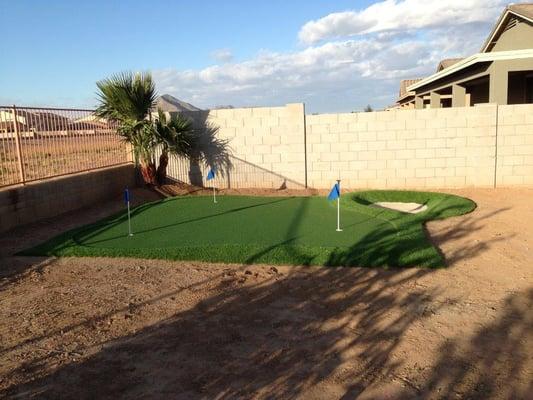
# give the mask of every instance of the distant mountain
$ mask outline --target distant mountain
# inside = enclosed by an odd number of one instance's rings
[[[158,97],[157,102],[156,109],[160,108],[161,109],[166,112],[192,111],[200,111],[202,110],[188,103],[178,99],[168,94],[165,94]]]

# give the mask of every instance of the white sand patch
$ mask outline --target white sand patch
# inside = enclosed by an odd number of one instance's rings
[[[381,208],[385,208],[406,213],[416,214],[427,210],[427,206],[422,204],[411,202],[410,203],[404,202],[377,202],[372,204],[372,206]]]

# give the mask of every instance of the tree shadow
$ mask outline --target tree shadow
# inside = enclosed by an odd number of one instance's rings
[[[208,219],[215,218],[222,215],[231,214],[250,209],[265,206],[290,200],[290,197],[287,197],[245,206],[228,209],[222,212],[218,212],[195,218],[191,218],[175,223],[157,226],[147,229],[141,229],[135,230],[135,235],[152,232],[171,227],[192,223]],[[89,245],[93,245],[98,243],[105,242],[122,237],[123,236],[112,236],[102,240],[92,240],[90,239],[113,227],[127,219],[127,214],[121,215],[117,218],[103,224],[99,223],[93,227],[88,227],[73,235],[78,244]],[[142,210],[132,213],[132,216],[137,215],[153,205],[148,204],[147,207],[141,206]],[[171,201],[179,201],[179,197],[175,199]],[[63,249],[60,247],[56,247],[58,251]]]
[[[197,111],[180,113],[192,122],[196,135],[196,140],[193,147],[192,157],[188,158],[170,154],[168,168],[168,179],[189,184],[199,187],[206,187],[205,178],[209,169],[215,168],[217,172],[217,185],[228,189],[235,188],[248,188],[252,187],[263,188],[267,185],[274,189],[284,189],[288,188],[301,189],[307,188],[304,184],[267,168],[258,165],[233,155],[231,151],[231,141],[219,137],[219,127],[208,120],[209,111]]]
[[[406,272],[388,271],[322,269],[312,276],[297,270],[284,279],[276,273],[268,281],[243,285],[239,275],[233,280],[220,282],[217,294],[199,302],[196,306],[134,334],[106,344],[101,351],[79,363],[73,363],[45,373],[42,378],[11,387],[0,396],[38,396],[42,398],[163,398],[292,398],[302,395],[328,378],[341,377],[345,369],[351,369],[351,394],[360,386],[361,390],[386,371],[392,372],[400,365],[390,357],[406,331],[414,321],[425,318],[420,309],[431,301],[435,293],[420,290],[403,293],[398,289],[430,272],[419,270]],[[45,359],[36,357],[32,363],[23,365],[24,371],[13,371],[13,375],[26,373],[41,374]]]
[[[180,112],[181,115],[189,120],[193,126],[194,134],[192,138],[191,149],[189,157],[185,159],[175,155],[172,156],[174,165],[178,159],[185,160],[188,164],[188,169],[187,173],[188,179],[192,185],[203,187],[204,176],[202,171],[207,168],[216,170],[217,175],[223,177],[228,176],[232,168],[231,154],[231,150],[229,146],[229,141],[219,137],[219,127],[208,120],[209,111],[196,111],[194,112]],[[171,173],[168,177],[176,179],[175,170],[172,164],[169,169]],[[204,168],[201,167],[204,163]]]
[[[432,228],[430,232],[424,224],[426,235],[445,261],[446,266],[452,265],[463,259],[468,259],[489,249],[492,244],[514,238],[517,234],[509,234],[505,236],[498,236],[493,238],[489,241],[482,241],[471,237],[472,233],[477,231],[483,228],[485,221],[489,221],[493,217],[509,210],[510,207],[500,208],[485,214],[480,218],[479,213],[475,214],[470,214],[461,216],[461,223],[452,225],[447,227]],[[466,244],[445,252],[441,250],[441,246],[446,243],[449,243],[460,240]]]
[[[16,282],[21,279],[29,273],[38,273],[45,266],[53,262],[52,258],[39,256],[34,257],[15,256],[21,251],[45,242],[66,232],[84,228],[86,224],[98,223],[103,219],[111,218],[124,214],[124,206],[122,195],[111,201],[99,202],[93,206],[80,210],[70,211],[64,214],[15,228],[0,236],[0,289]],[[144,189],[132,189],[132,199],[133,213],[138,212],[145,207],[145,203],[160,200],[161,196],[155,192]]]
[[[386,382],[395,382],[393,398],[434,397],[448,398],[455,393],[467,394],[473,398],[483,398],[496,390],[490,379],[511,378],[527,365],[527,342],[520,342],[520,338],[531,336],[532,292],[517,305],[513,299],[509,300],[500,320],[476,334],[466,349],[457,339],[442,346],[433,372],[423,380],[427,385],[416,384],[420,376],[402,377],[400,371],[409,358],[396,353],[410,330],[435,314],[453,305],[455,300],[436,301],[443,296],[438,287],[431,289],[416,286],[416,282],[434,271],[427,269],[391,269],[327,268],[308,270],[294,266],[285,276],[272,267],[269,278],[261,280],[245,267],[223,274],[211,294],[191,307],[142,330],[110,342],[100,343],[103,347],[95,354],[51,370],[47,369],[47,356],[37,356],[4,378],[18,377],[21,381],[0,393],[4,397],[76,398],[182,398],[186,399],[279,398],[315,397],[353,399],[365,393],[368,388]],[[127,310],[135,314],[177,294],[200,288],[206,281],[157,296],[149,300],[115,310],[28,340],[2,352],[6,354],[26,345],[34,346],[47,338],[103,322]],[[383,241],[367,257],[379,257],[386,262],[391,255],[392,237],[369,237],[347,252],[335,254],[341,263],[356,259],[368,243]],[[308,206],[304,201],[295,214],[280,246],[291,244]],[[462,252],[456,257],[471,256],[484,249],[474,245],[471,250]],[[465,224],[458,235],[466,235],[468,229],[479,229],[479,224]],[[496,360],[505,359],[503,363],[493,361],[491,346],[498,346]],[[266,248],[250,258],[251,262],[273,248]],[[503,335],[509,328],[513,335]],[[20,378],[29,375],[33,380]],[[338,382],[328,386],[324,382]]]
[[[459,337],[444,343],[439,350],[439,356],[433,368],[432,374],[426,378],[422,393],[429,398],[440,399],[458,398],[479,399],[499,398],[504,399],[522,399],[531,398],[533,391],[533,288],[507,296],[501,309],[492,322],[480,329],[472,336],[467,338]]]
[[[78,399],[105,398],[182,398],[186,399],[279,398],[333,398],[354,399],[366,393],[369,388],[396,383],[389,397],[399,399],[422,398],[442,399],[455,398],[484,399],[495,398],[526,399],[531,392],[531,345],[533,341],[533,289],[510,295],[495,319],[469,337],[450,338],[441,345],[427,372],[413,372],[406,378],[404,368],[410,354],[398,356],[397,351],[411,329],[454,304],[452,299],[446,303],[435,301],[442,294],[437,290],[413,288],[413,283],[432,272],[425,270],[393,270],[341,269],[320,269],[311,274],[301,269],[292,271],[286,276],[274,272],[266,281],[255,281],[252,274],[236,273],[219,282],[214,295],[200,301],[193,307],[128,336],[104,343],[101,350],[88,358],[49,370],[45,369],[46,356],[37,357],[3,378],[40,376],[33,380],[27,379],[0,392],[0,396],[8,398],[28,397]],[[136,312],[191,288],[181,288],[136,306]],[[62,334],[75,327],[61,328]]]

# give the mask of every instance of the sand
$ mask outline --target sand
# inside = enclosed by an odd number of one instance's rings
[[[381,208],[385,208],[406,213],[416,214],[427,210],[427,206],[422,204],[411,202],[374,202],[372,206]]]

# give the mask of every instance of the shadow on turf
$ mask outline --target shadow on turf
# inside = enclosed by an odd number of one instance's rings
[[[242,207],[238,207],[224,211],[224,212],[215,213],[174,223],[143,230],[135,230],[135,235],[147,233],[167,228],[196,222],[212,218],[219,216],[238,212],[254,208],[282,202],[290,200],[292,197],[286,197]],[[97,225],[90,226],[74,235],[76,242],[86,245],[91,245],[123,237],[125,235],[111,237],[104,240],[102,240],[87,242],[92,238],[119,224],[124,222],[127,218],[127,214],[125,214],[110,222],[106,221],[103,226]],[[145,204],[132,212],[132,217],[151,207],[151,204]],[[184,200],[184,198],[174,198],[168,201],[175,201]]]
[[[23,382],[0,393],[2,397],[27,397],[80,399],[99,398],[174,398],[195,399],[218,398],[293,398],[313,394],[318,398],[355,399],[374,384],[372,391],[386,383],[394,383],[393,398],[464,398],[485,399],[494,396],[505,398],[526,398],[512,383],[518,374],[526,374],[533,331],[533,290],[511,294],[492,322],[468,337],[459,334],[450,338],[438,349],[434,362],[417,368],[409,363],[409,355],[396,352],[411,328],[455,305],[456,300],[434,302],[440,292],[412,285],[432,271],[426,270],[324,269],[309,271],[294,269],[285,277],[275,273],[267,281],[255,282],[253,277],[242,273],[232,281],[220,280],[212,296],[199,302],[191,309],[181,312],[131,335],[109,342],[97,353],[80,362],[75,362],[50,370],[44,368],[47,356],[42,356],[12,372],[10,376],[21,376]],[[171,298],[191,287],[169,292],[136,306],[134,313],[148,312],[162,300]],[[118,317],[125,308],[103,316],[95,316],[83,323],[89,326],[106,322],[111,315]],[[73,327],[61,327],[61,335],[74,331]],[[319,385],[325,381],[338,383],[325,388]],[[198,289],[206,281],[193,285]],[[28,377],[42,376],[30,382]],[[245,285],[240,276],[249,280]]]
[[[391,229],[373,232],[360,239],[347,249],[341,248],[332,250],[324,265],[331,266],[413,266],[436,267],[446,266],[463,258],[471,257],[487,249],[490,243],[486,242],[477,242],[469,246],[465,246],[454,251],[446,257],[438,246],[448,240],[458,240],[481,228],[480,221],[471,215],[462,216],[464,222],[447,230],[440,231],[435,235],[430,235],[425,225],[426,216],[422,215],[407,216],[403,214],[374,208],[368,219],[377,218],[387,213],[390,219]],[[249,257],[245,263],[266,262],[260,258],[279,248],[291,254],[292,259],[298,260],[299,265],[313,265],[314,255],[302,252],[297,246],[289,246],[299,237],[295,235],[308,206],[307,201],[303,201],[301,206],[294,215],[283,240],[276,244],[266,247],[261,251]],[[439,219],[455,211],[454,206],[441,208],[430,219]],[[501,208],[487,215],[482,219],[487,219],[507,210],[507,208]],[[396,224],[401,225],[401,231],[408,233],[398,237],[399,230]],[[490,242],[497,242],[506,239],[503,237],[496,237]],[[422,231],[418,230],[421,224]]]

